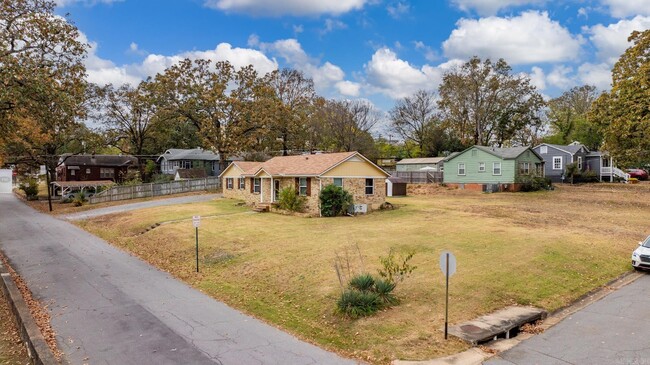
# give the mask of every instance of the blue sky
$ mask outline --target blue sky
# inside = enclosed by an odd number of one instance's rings
[[[427,1],[383,0],[58,0],[57,14],[68,14],[92,48],[86,62],[89,80],[101,84],[135,83],[162,70],[183,58],[227,59],[237,66],[252,64],[263,74],[281,66],[296,68],[314,79],[319,95],[335,98],[365,98],[386,112],[398,100],[420,89],[436,89],[445,71],[457,66],[472,56],[495,59],[502,57],[518,72],[527,73],[544,96],[554,97],[573,86],[592,83],[601,89],[609,88],[611,66],[627,47],[627,38],[631,31],[650,29],[650,0],[433,0]]]

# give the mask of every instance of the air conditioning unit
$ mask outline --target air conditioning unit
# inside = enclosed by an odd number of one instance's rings
[[[363,214],[367,213],[367,204],[354,204],[354,213],[357,214]]]

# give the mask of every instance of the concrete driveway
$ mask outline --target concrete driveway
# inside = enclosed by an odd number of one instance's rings
[[[10,194],[0,194],[0,248],[9,259],[11,264],[27,283],[36,298],[48,306],[60,349],[64,352],[65,362],[73,364],[354,364],[358,362],[342,358],[232,309],[173,278],[169,275],[114,247],[69,223],[35,211]]]
[[[484,363],[490,365],[565,365],[569,364],[610,365],[650,365],[650,275],[645,275],[632,283],[614,292],[568,317],[542,334],[527,339],[511,349]]]
[[[60,215],[57,217],[67,220],[81,220],[95,217],[105,215],[123,212],[140,209],[154,207],[179,204],[209,201],[221,197],[221,194],[204,194],[200,195],[195,195],[155,200],[135,203],[131,203],[83,211],[83,212]]]

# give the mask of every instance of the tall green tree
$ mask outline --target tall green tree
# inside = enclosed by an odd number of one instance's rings
[[[510,66],[501,58],[495,63],[487,59],[483,62],[479,57],[474,57],[460,67],[446,73],[439,88],[440,99],[438,104],[443,120],[456,134],[463,144],[490,145],[494,144],[499,146],[510,143],[521,129],[541,123],[539,112],[544,105],[544,101],[527,75],[513,74]]]
[[[326,150],[333,151],[358,151],[367,156],[373,157],[377,155],[373,139],[370,130],[376,125],[379,120],[379,114],[370,103],[360,100],[347,101],[328,100],[325,104],[320,107],[316,112],[319,123],[323,128],[322,134],[323,141],[321,146]]]
[[[551,143],[562,144],[568,144],[574,141],[578,141],[584,144],[589,148],[594,150],[598,149],[602,140],[602,136],[597,132],[597,127],[587,120],[587,115],[598,94],[595,86],[587,85],[575,87],[565,92],[560,96],[549,101],[546,115],[549,125],[551,134],[544,139]]]
[[[632,44],[617,61],[612,71],[612,88],[610,92],[603,93],[595,102],[588,116],[589,121],[600,126],[604,139],[604,149],[610,152],[622,166],[637,166],[650,164],[650,29],[642,32],[634,31],[627,40]]]

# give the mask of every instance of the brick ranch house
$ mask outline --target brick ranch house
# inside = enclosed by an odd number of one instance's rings
[[[271,204],[278,201],[280,191],[287,187],[293,186],[300,195],[306,197],[306,212],[315,216],[320,215],[319,202],[319,195],[322,188],[330,184],[341,186],[353,196],[354,204],[365,204],[368,210],[378,209],[385,201],[387,173],[358,152],[334,153],[275,157],[265,162],[235,161],[224,170],[221,175],[224,197],[242,200],[251,205],[264,204]]]

